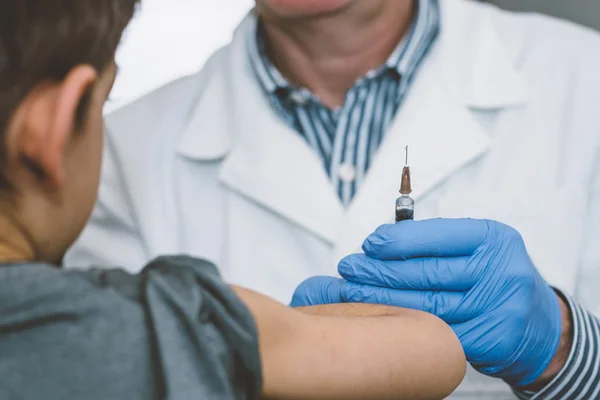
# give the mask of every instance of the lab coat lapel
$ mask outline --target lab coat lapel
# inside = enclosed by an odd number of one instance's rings
[[[320,159],[303,138],[276,114],[255,77],[247,59],[245,40],[255,29],[256,19],[251,13],[238,28],[220,70],[214,74],[192,119],[198,127],[183,136],[179,149],[185,156],[199,160],[209,158],[213,155],[221,156],[227,150],[220,173],[220,181],[231,190],[278,214],[329,242],[333,242],[343,213],[343,209],[328,179]],[[202,125],[210,130],[206,136],[202,134]]]
[[[402,168],[404,164],[404,146],[409,145],[409,162],[411,166],[412,184],[413,192],[411,196],[416,202],[416,211],[415,218],[419,218],[418,201],[457,170],[479,157],[485,152],[489,143],[489,139],[464,105],[456,102],[433,80],[420,80],[390,128],[365,181],[358,193],[340,230],[340,237],[334,258],[334,262],[348,254],[359,251],[363,240],[381,224],[394,222],[394,210],[395,200],[399,195]]]
[[[463,167],[483,156],[490,144],[489,136],[475,118],[474,113],[478,110],[496,111],[524,103],[526,98],[524,86],[489,21],[470,14],[462,1],[449,0],[442,3],[442,34],[437,44],[422,68],[395,120],[387,133],[370,170],[341,225],[340,234],[334,253],[334,264],[348,254],[360,251],[360,247],[365,238],[381,224],[394,222],[394,207],[400,185],[402,168],[404,164],[404,146],[409,145],[409,162],[411,166],[413,198],[416,202],[415,218],[419,220],[419,201]]]
[[[239,115],[240,130],[236,145],[226,160],[221,171],[221,181],[231,189],[330,242],[334,242],[343,210],[319,158],[302,137],[277,118],[268,105],[258,105],[262,100],[257,97],[252,100],[258,107],[245,109]]]
[[[256,18],[250,14],[238,29],[231,46],[222,52],[209,79],[181,140],[179,150],[186,158],[201,160],[225,157],[220,174],[221,182],[233,191],[282,216],[334,245],[334,263],[347,254],[357,251],[365,237],[380,224],[393,221],[394,201],[398,194],[405,145],[409,145],[413,179],[413,198],[418,201],[462,167],[482,156],[489,145],[489,137],[473,115],[478,110],[499,110],[526,102],[525,86],[491,23],[461,0],[442,1],[442,34],[421,70],[383,143],[366,179],[349,209],[344,210],[324,171],[320,159],[299,135],[284,122],[273,110],[254,77],[246,56],[245,35],[255,28]]]

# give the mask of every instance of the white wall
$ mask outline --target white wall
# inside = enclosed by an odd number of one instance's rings
[[[253,5],[254,0],[144,0],[141,12],[132,24],[126,34],[125,39],[117,55],[120,71],[115,87],[111,95],[112,101],[105,106],[107,112],[122,106],[159,86],[184,75],[197,71],[214,51],[228,42],[237,24],[247,13]],[[600,29],[600,0],[488,0],[509,9],[544,12],[568,18]]]
[[[253,5],[253,0],[143,0],[143,5],[140,13],[132,23],[117,54],[117,60],[120,70],[110,101],[104,110],[108,112],[125,104],[163,84],[182,76],[194,72],[201,67],[213,52],[230,41],[232,34],[240,20],[246,15]]]
[[[568,19],[600,30],[600,0],[489,0],[489,2],[494,3],[498,5],[512,10],[525,11],[534,11],[541,12]]]

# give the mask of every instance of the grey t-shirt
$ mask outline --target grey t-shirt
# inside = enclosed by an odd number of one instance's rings
[[[163,257],[149,264],[140,275],[132,275],[120,270],[64,270],[41,264],[0,266],[0,399],[65,399],[115,400],[124,399],[251,399],[259,397],[262,381],[256,328],[250,313],[220,277],[212,264],[186,257]]]

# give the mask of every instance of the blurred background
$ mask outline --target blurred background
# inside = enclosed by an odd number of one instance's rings
[[[143,0],[143,8],[128,30],[123,43],[117,55],[120,71],[115,87],[105,111],[110,112],[128,103],[162,85],[177,78],[197,71],[214,51],[228,43],[236,26],[252,7],[255,0]],[[490,2],[512,10],[541,12],[569,19],[600,30],[600,0],[488,0]]]
[[[254,0],[142,0],[142,9],[128,29],[123,42],[117,54],[117,62],[119,66],[119,74],[112,93],[110,102],[106,104],[105,112],[110,112],[128,103],[162,85],[177,78],[197,71],[212,53],[229,42],[236,27],[254,4]]]
[[[493,3],[507,9],[521,11],[531,11],[540,12],[559,17],[568,19],[593,28],[600,30],[600,0],[490,0],[486,2]]]

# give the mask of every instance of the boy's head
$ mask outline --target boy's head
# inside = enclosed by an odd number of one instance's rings
[[[95,202],[99,180],[103,139],[102,107],[113,85],[116,72],[114,55],[123,31],[132,17],[138,0],[0,0],[0,261],[19,261],[23,258],[57,262],[83,229]]]

